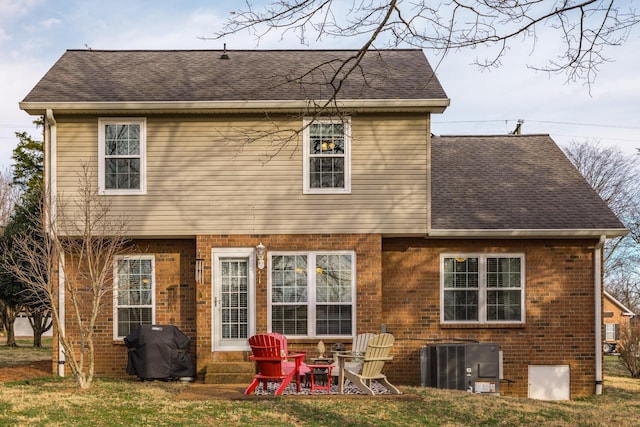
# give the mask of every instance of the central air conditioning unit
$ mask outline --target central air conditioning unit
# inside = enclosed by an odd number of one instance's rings
[[[499,394],[501,371],[501,360],[499,345],[487,343],[451,343],[447,344],[433,344],[422,347],[421,352],[421,385],[431,387],[446,389],[464,390],[477,393]]]

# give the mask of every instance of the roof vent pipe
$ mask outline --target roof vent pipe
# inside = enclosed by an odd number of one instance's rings
[[[222,56],[221,54],[220,59],[226,60],[230,59],[229,55],[227,54],[226,47],[226,43],[224,43],[224,46]]]

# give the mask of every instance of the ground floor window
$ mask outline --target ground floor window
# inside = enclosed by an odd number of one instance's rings
[[[115,328],[114,335],[116,339],[122,338],[128,335],[142,324],[153,324],[155,315],[155,258],[151,256],[123,256],[116,258],[114,269],[114,322]]]
[[[618,339],[617,335],[618,329],[619,324],[608,323],[606,324],[605,325],[605,340],[608,341],[614,341]]]
[[[355,277],[355,253],[350,252],[297,252],[293,253],[277,252],[270,253],[269,262],[270,275],[269,280],[269,300],[270,330],[289,336],[307,337],[311,338],[333,336],[352,336],[355,323]]]
[[[519,323],[524,322],[524,291],[525,287],[524,260],[524,255],[468,254],[441,255],[441,319],[443,323]]]

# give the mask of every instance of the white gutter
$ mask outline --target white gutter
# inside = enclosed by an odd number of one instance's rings
[[[594,250],[594,271],[595,317],[595,391],[596,395],[601,395],[603,390],[603,373],[602,366],[603,360],[602,337],[602,249],[606,240],[606,236],[602,235]]]
[[[444,111],[450,104],[450,99],[366,99],[344,100],[335,102],[326,100],[254,100],[224,101],[170,101],[114,102],[19,102],[19,108],[31,114],[40,114],[48,109],[54,109],[58,112],[75,112],[95,110],[162,110],[166,111],[183,110],[191,110],[207,112],[214,111],[228,112],[233,111],[275,111],[280,110],[284,111],[306,109],[312,110],[320,108],[346,108],[353,109],[426,111],[440,113]]]
[[[543,238],[595,238],[605,235],[609,237],[618,237],[627,235],[630,230],[622,228],[620,229],[435,229],[429,230],[428,237],[466,238],[475,237],[498,238],[520,238],[527,237],[534,238],[538,237]]]
[[[45,147],[44,182],[47,193],[49,209],[50,220],[55,218],[56,212],[56,201],[55,197],[56,189],[56,180],[55,176],[56,164],[55,151],[56,153],[57,134],[56,121],[52,109],[46,109],[45,117],[46,121],[45,131],[48,131],[45,140]],[[64,288],[65,284],[64,271],[64,256],[62,253],[59,261],[58,290],[58,317],[59,321],[58,330],[58,336],[64,336],[65,332],[65,295]],[[64,378],[64,370],[65,356],[63,347],[59,339],[58,346],[58,375]],[[49,225],[55,226],[52,221]]]

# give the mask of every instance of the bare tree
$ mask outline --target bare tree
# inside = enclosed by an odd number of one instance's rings
[[[127,219],[112,214],[108,199],[98,196],[94,170],[85,164],[79,177],[77,194],[68,201],[59,196],[54,200],[45,193],[41,211],[36,219],[38,228],[22,234],[15,239],[14,248],[6,267],[30,290],[33,297],[51,303],[53,321],[58,334],[57,338],[64,351],[65,365],[69,367],[79,387],[85,389],[90,387],[94,376],[96,318],[112,307],[111,300],[114,259],[126,246]],[[67,314],[63,323],[59,306],[59,286],[63,289],[65,309]]]
[[[499,67],[509,51],[530,50],[531,68],[559,74],[565,73],[568,81],[582,81],[589,85],[594,81],[599,67],[609,60],[605,55],[607,48],[622,44],[628,39],[631,30],[640,20],[640,15],[622,0],[575,0],[559,2],[555,0],[445,0],[437,2],[422,0],[362,0],[350,2],[331,0],[272,0],[266,4],[255,5],[247,0],[244,6],[233,12],[221,30],[204,39],[221,39],[234,34],[248,33],[258,41],[273,34],[283,38],[293,35],[304,45],[313,40],[319,42],[352,39],[358,48],[349,56],[313,64],[286,79],[288,83],[299,83],[301,87],[308,87],[311,82],[322,82],[332,93],[324,93],[321,101],[308,95],[309,109],[304,115],[313,119],[308,124],[329,113],[334,117],[349,113],[339,111],[340,93],[351,75],[362,75],[362,61],[378,48],[412,47],[429,50],[440,56],[440,62],[448,55],[464,49],[472,49],[479,55],[475,62],[481,68]],[[296,142],[304,129],[282,129],[275,125],[267,132],[245,132],[246,143],[262,140],[274,141],[273,151],[264,155],[267,162],[289,145]]]
[[[14,332],[14,323],[21,307],[20,301],[14,293],[14,285],[8,277],[0,272],[0,299],[0,318],[6,334],[6,346],[12,347],[17,345]],[[10,220],[20,196],[20,189],[12,184],[12,176],[11,171],[5,170],[0,172],[0,233],[4,236],[6,227]]]
[[[11,171],[5,170],[0,172],[0,229],[4,229],[10,219],[20,195],[20,189],[12,184],[13,179]]]
[[[632,255],[624,254],[617,261],[612,268],[606,271],[605,284],[608,292],[621,302],[634,313],[640,314],[640,272],[638,266],[640,266],[640,255],[636,254]]]
[[[605,285],[610,293],[632,310],[640,310],[640,160],[637,155],[626,155],[620,149],[613,147],[603,147],[596,143],[585,142],[579,143],[575,141],[564,149],[567,156],[589,183],[630,231],[629,235],[609,240],[605,246]]]
[[[620,360],[622,364],[629,372],[633,378],[640,378],[640,322],[633,322],[627,327],[622,329],[621,332],[620,342],[617,349],[620,355]]]
[[[37,304],[25,306],[25,310],[28,316],[29,323],[33,330],[33,346],[38,348],[42,347],[42,335],[53,327],[53,320],[51,316],[51,307],[42,304],[42,299],[38,299]]]
[[[259,40],[270,33],[279,33],[282,38],[291,33],[304,45],[314,38],[319,41],[324,39],[355,38],[361,43],[361,55],[368,49],[386,45],[385,47],[409,46],[432,50],[443,55],[462,49],[484,47],[489,48],[484,58],[475,60],[480,67],[499,67],[503,58],[514,45],[519,50],[523,48],[523,41],[528,41],[532,53],[543,38],[558,51],[550,56],[546,51],[541,60],[542,64],[532,64],[532,68],[558,73],[565,73],[570,81],[581,80],[592,83],[599,66],[608,60],[605,54],[606,48],[621,44],[628,38],[630,29],[640,21],[640,16],[625,2],[618,0],[584,0],[566,1],[544,0],[445,0],[437,2],[425,0],[362,0],[347,3],[333,0],[273,0],[266,6],[254,7],[249,0],[244,8],[233,12],[222,31],[215,34],[216,38],[247,31]],[[358,59],[347,68],[354,70]]]

